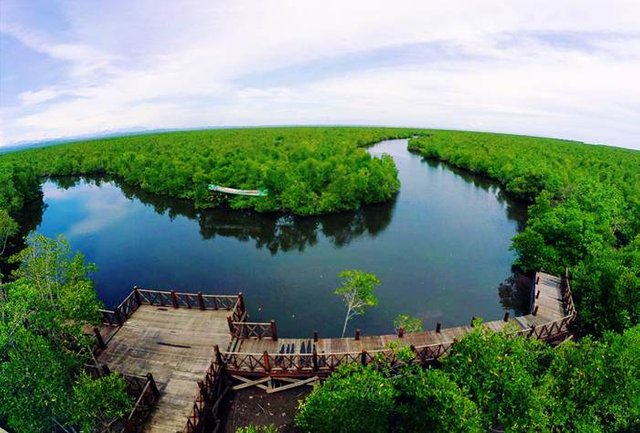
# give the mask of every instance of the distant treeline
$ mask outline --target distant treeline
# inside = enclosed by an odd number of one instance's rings
[[[210,183],[242,189],[266,188],[270,192],[267,197],[229,197],[230,208],[250,208],[262,212],[282,211],[300,215],[321,214],[357,208],[363,204],[387,201],[397,192],[399,185],[395,164],[390,157],[373,158],[362,147],[385,139],[409,137],[419,131],[409,129],[340,127],[326,128],[300,128],[263,128],[212,130],[150,134],[94,140],[21,151],[0,156],[0,175],[4,185],[2,194],[9,203],[9,211],[15,211],[36,194],[42,176],[109,174],[149,192],[194,200],[197,207],[215,206],[207,187]]]
[[[620,331],[640,323],[640,151],[592,145],[561,140],[498,134],[443,131],[433,131],[428,135],[412,140],[409,147],[426,157],[436,159],[498,180],[508,192],[531,203],[526,228],[514,237],[512,247],[518,254],[517,264],[525,271],[542,270],[560,275],[569,266],[578,309],[578,322],[585,332],[600,334],[606,330]]]

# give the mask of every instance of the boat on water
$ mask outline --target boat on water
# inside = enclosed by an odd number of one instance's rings
[[[207,187],[211,191],[219,192],[227,194],[249,196],[255,196],[260,197],[269,195],[267,189],[262,189],[248,190],[238,189],[211,184]]]

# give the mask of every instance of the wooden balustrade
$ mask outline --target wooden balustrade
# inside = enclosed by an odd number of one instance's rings
[[[242,338],[246,339],[251,338],[255,338],[259,339],[266,338],[270,338],[277,341],[277,335],[276,326],[274,320],[268,323],[262,322],[247,322],[243,321],[237,322],[232,321],[233,334],[235,338]]]
[[[288,354],[228,352],[223,353],[223,357],[230,371],[241,373],[258,373],[276,375],[298,374],[307,372],[322,373],[330,373],[342,363],[359,363],[368,364],[378,357],[394,363],[397,352],[391,349],[382,349],[354,352],[318,353],[315,345],[312,353],[300,353]],[[568,326],[573,319],[574,315],[568,315],[560,319],[531,328],[520,330],[517,334],[548,341],[554,341],[567,335],[569,331]],[[425,365],[434,361],[447,354],[453,345],[454,341],[427,345],[411,346],[414,356],[412,362]]]
[[[202,433],[206,431],[208,427],[206,424],[207,414],[211,415],[214,420],[217,416],[218,407],[229,388],[226,383],[225,364],[218,362],[221,358],[217,345],[215,351],[216,356],[207,371],[204,380],[198,382],[198,389],[192,409],[182,433]]]
[[[146,289],[135,287],[125,299],[116,307],[112,310],[104,309],[99,310],[102,315],[103,323],[110,326],[122,326],[127,319],[138,309],[140,305],[154,305],[164,307],[196,309],[204,310],[208,309],[215,310],[223,310],[232,311],[232,318],[236,321],[243,321],[247,313],[244,309],[244,304],[239,295],[205,295],[200,292],[196,293],[187,293],[171,291],[162,291]]]
[[[116,315],[115,311],[111,310],[101,309],[99,311],[102,315],[103,320],[103,324],[110,326],[121,326],[121,323]]]
[[[151,412],[160,394],[154,379],[150,372],[146,377],[131,376],[125,375],[124,377],[127,384],[127,391],[130,395],[137,396],[134,406],[127,417],[124,422],[124,433],[137,433],[142,431],[142,427],[146,419]]]
[[[139,304],[153,305],[176,308],[200,309],[204,310],[208,309],[213,310],[231,310],[237,307],[239,295],[216,295],[202,294],[202,292],[195,293],[191,293],[171,291],[163,291],[140,288],[135,288],[127,299],[131,297],[138,300]]]

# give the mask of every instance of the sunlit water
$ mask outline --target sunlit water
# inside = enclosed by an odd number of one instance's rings
[[[500,296],[498,286],[511,275],[512,254],[508,249],[510,240],[524,220],[524,205],[506,199],[495,185],[483,179],[453,170],[444,165],[425,161],[406,150],[406,139],[381,142],[370,150],[373,155],[391,154],[396,162],[402,184],[400,192],[392,203],[367,207],[359,211],[317,218],[265,215],[221,209],[196,210],[187,202],[149,194],[111,180],[68,180],[48,181],[43,186],[45,209],[38,231],[50,236],[62,233],[100,269],[94,276],[99,295],[108,308],[114,306],[136,285],[149,288],[226,293],[244,292],[252,320],[261,321],[276,319],[280,335],[307,336],[315,329],[325,336],[339,335],[344,313],[343,301],[332,293],[339,284],[337,274],[342,270],[355,268],[375,273],[382,282],[377,291],[379,305],[369,310],[350,325],[350,333],[358,326],[366,334],[391,332],[394,318],[401,313],[420,317],[428,328],[440,321],[446,326],[468,323],[472,315],[494,320],[501,317],[505,309],[517,309],[504,293]]]

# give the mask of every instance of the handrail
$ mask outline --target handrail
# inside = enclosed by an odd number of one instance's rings
[[[275,321],[267,322],[256,322],[235,321],[231,322],[234,331],[233,334],[236,338],[245,338],[243,339],[254,338],[260,339],[265,338],[272,338],[273,340],[277,340],[277,334]]]
[[[224,380],[225,370],[225,365],[221,360],[220,353],[216,345],[215,350],[217,355],[208,368],[203,381],[198,381],[198,390],[193,404],[191,413],[187,418],[183,433],[201,433],[205,431],[205,414],[213,408],[217,408],[218,401],[222,399],[226,392],[222,387]]]
[[[394,356],[396,352],[392,349],[386,348],[358,351],[336,352],[317,352],[315,346],[312,353],[287,353],[223,352],[222,355],[232,370],[269,373],[292,372],[303,370],[324,371],[332,371],[339,364],[346,362],[354,362],[369,363],[376,355],[389,356]],[[575,317],[575,311],[563,316],[563,317],[517,331],[515,335],[526,336],[548,341],[553,341],[569,333],[568,326]],[[452,341],[414,346],[410,346],[414,354],[412,362],[426,363],[437,359],[446,354],[456,341]]]

